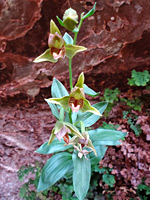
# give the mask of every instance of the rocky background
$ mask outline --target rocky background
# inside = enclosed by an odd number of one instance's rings
[[[35,149],[48,139],[51,130],[55,121],[52,117],[48,106],[43,99],[50,96],[50,88],[54,76],[64,83],[68,88],[68,60],[66,59],[60,61],[55,64],[47,62],[37,64],[32,62],[35,58],[47,49],[47,42],[49,31],[49,23],[52,18],[57,24],[56,15],[62,18],[64,12],[69,6],[77,11],[79,15],[83,12],[88,12],[94,5],[94,0],[89,1],[85,0],[82,1],[76,0],[2,0],[0,2],[0,129],[1,127],[0,137],[0,200],[18,200],[18,190],[20,183],[17,179],[16,171],[24,164],[32,164],[36,160],[44,160],[45,158],[34,153]],[[76,43],[88,47],[87,51],[76,55],[73,60],[73,66],[74,82],[81,71],[84,71],[87,84],[97,91],[104,91],[105,88],[113,89],[117,86],[122,92],[128,90],[127,80],[130,76],[132,69],[141,70],[149,70],[150,60],[150,0],[97,0],[96,12],[93,16],[84,21]],[[140,176],[138,167],[136,165],[130,174],[140,178],[145,175]],[[131,147],[137,149],[141,148],[139,152],[145,151],[146,155],[149,147],[141,147]],[[131,144],[125,142],[122,152],[126,152]],[[148,167],[140,169],[146,174]],[[132,187],[138,184],[132,183],[129,177]],[[64,33],[65,31],[62,27],[60,32]],[[125,178],[125,170],[121,176]],[[107,158],[111,160],[109,153]],[[117,159],[122,159],[121,156]]]

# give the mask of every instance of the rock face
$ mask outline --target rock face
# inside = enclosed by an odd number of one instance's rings
[[[44,63],[36,64],[32,63],[33,59],[42,53],[47,49],[47,41],[49,30],[49,22],[51,18],[58,24],[55,16],[57,15],[62,19],[63,12],[69,7],[76,9],[79,15],[83,12],[88,12],[88,10],[92,8],[94,1],[84,1],[72,0],[68,1],[44,0],[34,0],[20,1],[9,0],[0,2],[0,63],[1,76],[0,77],[0,96],[3,97],[11,96],[12,97],[18,94],[24,94],[34,100],[34,97],[39,94],[41,88],[49,87],[53,76],[66,80],[66,75],[68,75],[68,60],[65,59],[55,64],[49,63]],[[149,40],[150,34],[150,18],[149,13],[150,5],[150,1],[145,0],[141,1],[123,0],[103,0],[97,2],[96,10],[95,14],[83,23],[78,39],[78,43],[89,48],[86,52],[76,55],[73,60],[73,65],[74,81],[77,75],[82,71],[86,72],[87,82],[98,85],[101,90],[103,86],[111,88],[121,84],[126,83],[126,78],[130,76],[130,72],[132,68],[142,69],[147,67],[150,63],[150,58],[149,54],[150,48]],[[62,32],[63,34],[65,30],[61,27]]]
[[[4,177],[7,173],[7,180],[0,178],[1,183],[0,188],[7,183],[6,188],[0,189],[0,199],[16,199],[19,197],[13,196],[18,191],[13,189],[11,181],[16,180],[16,172],[22,164],[27,163],[24,160],[20,161],[23,154],[29,156],[28,162],[35,158],[35,154],[30,157],[30,154],[43,142],[47,139],[52,128],[50,125],[55,121],[48,118],[49,114],[44,113],[46,125],[39,121],[43,109],[33,107],[33,109],[26,107],[27,101],[34,102],[35,100],[39,102],[45,97],[49,96],[49,88],[52,83],[52,79],[54,76],[63,82],[68,87],[68,60],[66,59],[60,61],[55,64],[46,62],[37,64],[32,62],[35,58],[47,49],[47,42],[49,31],[49,25],[50,19],[53,19],[57,24],[60,27],[56,19],[57,14],[61,19],[64,12],[68,7],[72,7],[77,11],[79,15],[83,12],[88,12],[93,6],[95,1],[63,0],[1,0],[0,3],[0,106],[0,125],[2,131],[0,135],[1,145],[1,152],[0,177]],[[118,87],[122,89],[125,85],[132,69],[144,70],[148,68],[150,64],[150,17],[149,13],[150,7],[150,0],[98,0],[95,14],[83,23],[81,30],[77,39],[77,43],[88,48],[87,51],[76,55],[73,60],[73,72],[75,81],[77,76],[81,71],[85,71],[86,83],[98,91],[107,87],[111,88]],[[12,190],[9,197],[8,190],[9,186]],[[24,110],[20,105],[24,106],[28,113],[28,115]],[[16,160],[11,167],[11,165],[11,159]],[[61,28],[63,34],[65,32],[64,28]],[[45,109],[48,111],[48,105]],[[38,128],[34,128],[36,124]],[[42,131],[44,135],[40,135]]]

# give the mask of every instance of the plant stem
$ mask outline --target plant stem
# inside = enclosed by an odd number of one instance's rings
[[[70,90],[74,89],[73,88],[72,77],[72,58],[70,58],[69,61],[69,70],[70,84]]]
[[[75,32],[74,36],[74,40],[73,44],[75,45],[76,43],[77,37],[80,29],[83,22],[83,19],[81,17],[80,22],[78,26],[78,32]]]
[[[59,115],[60,121],[64,121],[64,108],[61,107],[60,112],[60,117]]]

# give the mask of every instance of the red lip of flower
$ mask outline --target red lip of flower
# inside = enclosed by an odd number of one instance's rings
[[[51,20],[50,25],[50,35],[49,33],[48,43],[49,49],[48,49],[42,54],[36,58],[33,62],[37,63],[41,62],[48,61],[55,63],[60,59],[63,58],[68,57],[66,58],[71,58],[77,53],[86,50],[86,48],[82,46],[74,45],[73,44],[73,40],[69,34],[64,35],[64,37],[62,37],[61,33],[57,26],[56,25],[53,20]],[[70,43],[67,42],[69,41],[65,39],[66,37],[69,38]]]

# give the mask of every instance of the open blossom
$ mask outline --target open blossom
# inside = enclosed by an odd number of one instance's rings
[[[48,40],[48,44],[49,48],[42,54],[36,58],[33,62],[37,63],[41,62],[48,61],[55,63],[60,59],[66,57],[71,58],[77,53],[86,50],[86,48],[82,46],[74,45],[71,43],[68,44],[68,40],[66,43],[65,38],[66,37],[62,37],[61,33],[57,26],[56,25],[53,20],[51,20],[50,25],[50,32]]]
[[[63,137],[64,142],[67,144],[69,144],[69,134],[72,134],[79,137],[80,139],[84,139],[84,138],[80,132],[79,132],[77,128],[68,122],[58,121],[57,121],[54,128],[53,128],[48,144],[51,144],[52,142],[55,138],[56,137],[60,142]]]
[[[51,103],[60,105],[64,108],[72,108],[70,109],[74,112],[78,112],[80,110],[82,112],[90,112],[96,115],[97,115],[101,116],[100,112],[95,108],[91,106],[89,102],[85,97],[83,86],[84,80],[84,75],[85,74],[81,73],[78,79],[77,83],[68,96],[65,96],[61,98],[50,98],[45,100],[49,103]]]
[[[90,140],[88,132],[83,132],[85,133],[82,133],[83,138],[80,138],[77,136],[72,137],[69,142],[68,145],[73,145],[73,147],[78,151],[78,155],[81,159],[83,155],[84,156],[85,156],[86,159],[86,155],[90,153],[92,151],[96,154],[94,155],[97,155],[96,151],[93,145],[91,140]],[[91,149],[91,151],[89,151],[85,149],[82,148],[86,147],[90,149]]]

